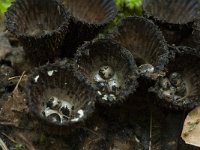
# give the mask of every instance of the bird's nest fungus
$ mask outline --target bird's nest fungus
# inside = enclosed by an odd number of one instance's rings
[[[46,127],[61,128],[69,131],[77,127],[88,125],[97,112],[95,107],[101,107],[100,114],[104,107],[108,113],[110,109],[122,106],[128,98],[130,104],[134,104],[134,100],[137,96],[137,89],[141,90],[145,85],[140,84],[148,81],[152,86],[143,88],[150,91],[144,91],[152,95],[157,100],[147,100],[153,105],[155,101],[158,107],[163,108],[163,106],[169,110],[176,109],[189,110],[200,104],[200,83],[199,79],[200,75],[199,30],[199,17],[200,3],[195,0],[161,0],[157,1],[153,0],[144,0],[142,5],[143,11],[143,16],[131,16],[123,18],[118,25],[102,38],[95,38],[98,33],[108,24],[114,19],[117,14],[116,6],[113,0],[87,0],[83,1],[71,0],[15,0],[5,14],[5,21],[6,29],[15,36],[23,47],[26,57],[24,64],[29,64],[32,68],[26,72],[29,77],[26,83],[26,91],[27,105],[29,108],[29,113]],[[107,147],[114,150],[117,147],[125,147],[128,149],[133,149],[133,144],[138,141],[133,140],[133,134],[124,133],[118,131],[111,139]],[[1,70],[12,66],[12,64],[6,65],[0,60]],[[7,77],[0,70],[0,83],[4,83],[3,79]],[[0,95],[1,97],[6,90],[1,87]],[[99,141],[105,141],[104,138]],[[126,138],[122,138],[126,134]]]

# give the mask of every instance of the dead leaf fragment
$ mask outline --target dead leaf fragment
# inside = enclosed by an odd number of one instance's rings
[[[23,94],[17,90],[15,90],[9,98],[7,102],[6,102],[2,108],[0,113],[1,115],[1,121],[3,117],[3,120],[7,122],[11,122],[15,124],[17,126],[19,125],[20,121],[20,119],[22,115],[26,110],[27,108],[25,99]]]
[[[198,107],[197,107],[190,112],[187,116],[185,120],[181,136],[182,138],[185,142],[185,143],[199,147],[200,147],[200,106]]]
[[[27,113],[27,107],[26,103],[25,94],[19,91],[18,86],[22,80],[23,77],[25,72],[24,71],[18,82],[16,86],[11,95],[2,107],[0,113],[0,119],[1,123],[2,121],[10,123],[16,125],[14,126],[18,126],[21,120],[21,118],[26,111]]]

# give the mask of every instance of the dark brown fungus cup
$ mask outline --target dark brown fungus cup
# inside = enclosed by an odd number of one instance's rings
[[[191,109],[200,104],[200,79],[199,81],[200,73],[200,69],[199,71],[200,65],[200,52],[195,49],[190,49],[186,47],[179,47],[177,53],[176,51],[175,57],[174,59],[170,61],[169,65],[167,67],[168,71],[166,75],[158,80],[157,81],[154,87],[149,90],[152,91],[156,93],[158,97],[157,102],[168,108],[177,109],[181,109],[186,110]]]
[[[66,12],[63,5],[62,5],[56,0],[17,0],[12,3],[5,15],[6,17],[6,28],[18,38],[22,44],[24,48],[26,56],[30,59],[31,63],[36,66],[41,65],[47,62],[52,62],[61,54],[59,49],[61,46],[68,28],[69,20],[70,16]]]
[[[66,63],[61,63],[57,62],[53,64],[49,64],[40,67],[34,70],[29,79],[27,87],[27,95],[30,112],[34,116],[40,121],[48,127],[55,127],[55,129],[66,129],[68,131],[74,130],[77,125],[83,125],[84,121],[90,117],[94,109],[95,91],[92,86],[85,80],[81,77],[79,73],[75,70],[73,65],[70,65]]]
[[[200,7],[200,3],[196,0],[143,0],[143,5],[142,3],[144,14],[145,16],[151,19],[152,19],[159,25],[163,32],[167,41],[171,44],[181,45],[184,44],[180,42],[186,39],[190,36],[192,32],[191,27],[191,23],[196,19],[197,19]]]
[[[76,64],[79,70],[83,75],[86,78],[93,84],[97,87],[97,93],[98,101],[103,104],[111,104],[118,103],[125,99],[128,95],[136,90],[137,82],[137,68],[134,60],[130,52],[122,47],[118,44],[110,40],[106,39],[101,39],[85,43],[82,47],[79,48],[75,56]]]
[[[115,4],[114,0],[81,0],[83,1],[77,0],[60,0],[62,1],[66,9],[71,15],[73,19],[69,26],[70,31],[67,35],[65,41],[65,45],[64,49],[65,49],[64,55],[71,56],[74,54],[76,49],[85,41],[89,41],[93,39],[99,32],[104,26],[114,19],[117,13],[116,5]]]
[[[152,22],[142,17],[134,16],[133,17],[129,17],[122,19],[121,23],[110,33],[111,38],[122,45],[122,46],[131,51],[138,66],[140,74],[143,75],[148,76],[153,73],[162,71],[167,63],[168,63],[168,56],[169,54],[167,45],[165,40],[161,32],[156,25]]]

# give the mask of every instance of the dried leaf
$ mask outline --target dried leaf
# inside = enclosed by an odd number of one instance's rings
[[[191,111],[187,116],[185,120],[181,136],[182,138],[185,142],[185,143],[199,147],[200,147],[200,106],[196,108]]]
[[[25,72],[23,72],[16,86],[11,95],[5,103],[1,109],[0,114],[0,121],[5,121],[9,124],[13,124],[18,127],[19,123],[20,125],[21,118],[25,112],[26,112],[28,108],[27,108],[25,96],[22,92],[19,91],[18,87],[21,81],[23,81],[23,79]]]
[[[25,99],[23,94],[17,89],[15,89],[12,94],[13,95],[9,96],[8,100],[3,106],[0,113],[1,114],[1,118],[0,119],[7,122],[15,124],[17,126],[19,125],[21,118],[21,117],[26,110],[27,108]]]

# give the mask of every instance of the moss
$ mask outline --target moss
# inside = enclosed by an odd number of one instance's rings
[[[16,144],[14,148],[14,150],[24,150],[25,149],[23,145],[21,144]]]
[[[12,1],[13,0],[1,0],[0,7],[0,14],[3,13],[5,13],[7,9],[10,5]]]

